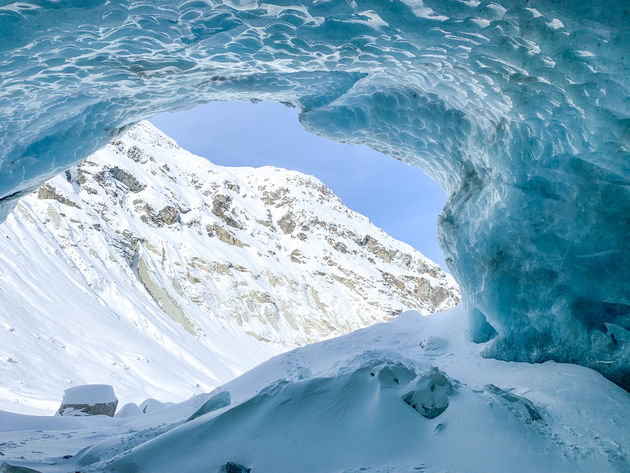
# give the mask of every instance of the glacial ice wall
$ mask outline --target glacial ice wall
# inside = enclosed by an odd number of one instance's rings
[[[6,213],[16,198],[99,147],[133,123],[162,111],[179,109],[214,100],[274,100],[301,108],[304,128],[335,140],[363,144],[422,168],[443,186],[450,198],[440,218],[440,241],[468,301],[473,339],[489,342],[486,354],[504,359],[540,361],[549,359],[581,363],[599,370],[614,381],[630,389],[630,7],[626,0],[430,0],[276,1],[234,0],[223,3],[213,0],[25,0],[0,4],[0,213]]]

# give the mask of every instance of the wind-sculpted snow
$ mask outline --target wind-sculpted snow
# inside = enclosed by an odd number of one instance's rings
[[[26,191],[100,147],[127,126],[161,111],[178,109],[213,100],[275,100],[301,108],[304,128],[336,140],[365,144],[424,169],[448,191],[450,199],[440,218],[440,241],[469,302],[473,338],[482,341],[497,333],[486,354],[507,359],[539,361],[549,359],[577,362],[596,368],[626,387],[630,387],[630,51],[630,16],[627,1],[478,1],[432,0],[277,2],[234,0],[225,5],[214,1],[65,0],[4,3],[0,10],[0,194],[4,212]]]

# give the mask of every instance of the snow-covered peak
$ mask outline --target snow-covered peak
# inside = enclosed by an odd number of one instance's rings
[[[172,402],[216,386],[273,355],[300,345],[339,335],[391,318],[407,308],[427,314],[454,306],[459,300],[459,292],[451,277],[414,249],[388,236],[363,216],[348,209],[319,179],[301,173],[274,168],[233,168],[217,166],[186,151],[148,122],[142,122],[77,166],[47,182],[35,194],[24,198],[0,230],[7,249],[0,257],[0,273],[3,277],[0,322],[12,330],[0,330],[0,356],[9,361],[0,364],[0,373],[14,381],[0,396],[0,406],[11,410],[37,407],[54,410],[64,389],[75,384],[104,383],[113,385],[123,403],[153,397]],[[41,363],[34,361],[32,353],[50,352]]]

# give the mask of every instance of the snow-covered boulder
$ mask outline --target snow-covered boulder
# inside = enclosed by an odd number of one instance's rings
[[[118,400],[115,395],[112,386],[95,384],[93,385],[85,385],[73,387],[65,390],[63,399],[60,407],[56,414],[59,416],[78,416],[105,415],[113,417],[118,404]]]
[[[419,377],[412,390],[406,393],[402,398],[404,402],[413,408],[424,417],[430,419],[436,418],[446,410],[449,404],[449,395],[453,393],[452,385],[448,377],[442,372],[436,368],[432,368],[420,377]]]

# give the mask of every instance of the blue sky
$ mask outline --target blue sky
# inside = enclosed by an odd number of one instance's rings
[[[373,223],[394,237],[411,245],[446,269],[442,252],[437,241],[437,218],[447,198],[440,187],[420,170],[365,147],[340,144],[306,132],[298,122],[298,111],[276,103],[214,102],[184,111],[157,115],[151,120],[155,125],[177,141],[182,147],[219,165],[234,166],[260,166],[269,165],[296,170],[316,176],[335,192],[348,207],[369,217]]]

